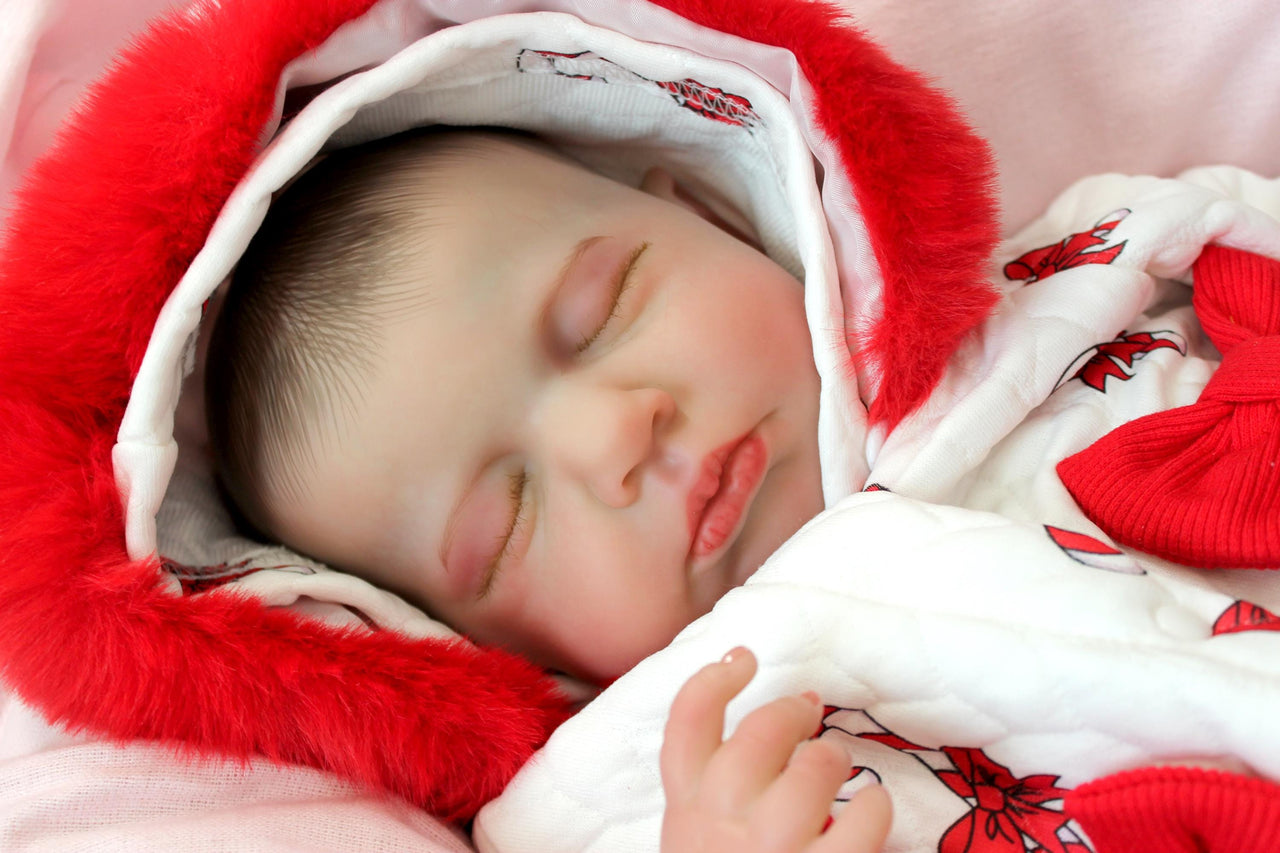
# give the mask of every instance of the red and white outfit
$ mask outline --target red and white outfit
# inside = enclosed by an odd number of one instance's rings
[[[1280,566],[1280,488],[1257,469],[1280,456],[1274,425],[1280,410],[1280,361],[1255,343],[1260,359],[1215,334],[1229,367],[1198,321],[1223,304],[1238,327],[1258,320],[1280,331],[1280,183],[1221,166],[1187,173],[1176,180],[1103,176],[1078,182],[1039,220],[994,252],[990,277],[1005,296],[978,332],[961,346],[927,401],[887,435],[863,442],[871,467],[863,490],[839,500],[780,549],[750,580],[567,723],[476,822],[481,850],[655,850],[663,811],[657,759],[668,704],[687,676],[731,647],[746,644],[760,659],[760,673],[729,709],[729,726],[770,698],[814,688],[828,706],[821,735],[844,744],[854,765],[841,798],[872,780],[884,783],[896,803],[890,851],[1268,850],[1275,840],[1280,752],[1280,575],[1223,568],[1249,561],[1257,568]],[[1124,547],[1133,507],[1155,546],[1206,568],[1198,571]],[[1147,415],[1173,409],[1172,420],[1090,459],[1087,448],[1117,428],[1135,430]],[[1136,770],[1200,757],[1251,767],[1257,779],[1184,769]],[[1242,477],[1271,491],[1243,504],[1213,489]],[[1198,423],[1180,460],[1163,447],[1189,417]],[[860,436],[823,434],[825,455]],[[1233,396],[1245,401],[1228,414],[1213,399]]]
[[[113,739],[156,739],[213,754],[307,764],[392,792],[445,817],[467,817],[496,794],[566,713],[549,679],[513,656],[471,648],[397,598],[296,556],[235,539],[211,498],[197,412],[183,378],[198,367],[199,319],[279,188],[327,145],[353,144],[423,123],[505,123],[537,131],[623,181],[660,161],[712,204],[729,204],[750,218],[769,253],[803,279],[823,391],[820,422],[828,512],[745,587],[577,717],[477,825],[490,846],[575,849],[592,820],[612,832],[609,849],[652,849],[661,802],[651,787],[546,823],[557,833],[542,839],[535,815],[580,802],[562,783],[598,797],[609,789],[573,762],[573,743],[602,747],[595,726],[631,719],[637,732],[660,730],[663,691],[723,649],[716,633],[741,603],[788,596],[782,585],[832,592],[860,614],[838,617],[841,678],[825,680],[794,654],[780,602],[775,633],[745,638],[767,662],[751,701],[816,684],[833,706],[829,729],[880,747],[948,782],[950,805],[899,811],[894,849],[915,849],[969,826],[1009,826],[990,800],[1039,781],[1037,807],[1061,799],[1063,789],[1193,744],[1195,753],[1238,754],[1275,780],[1280,750],[1246,736],[1252,719],[1275,709],[1267,674],[1250,650],[1272,637],[1256,630],[1205,641],[1202,622],[1226,597],[1160,565],[1143,574],[1080,569],[1085,561],[1138,565],[1076,515],[1043,500],[1052,491],[1030,476],[1015,509],[985,477],[1056,460],[1055,429],[1037,431],[1036,408],[1095,392],[1068,369],[1103,352],[1168,286],[1153,279],[1183,277],[1206,242],[1280,258],[1280,238],[1267,216],[1219,201],[1221,176],[1189,178],[1193,198],[1160,201],[1171,185],[1125,187],[1105,210],[1070,211],[1011,244],[1040,280],[991,280],[987,266],[996,231],[988,152],[944,100],[817,4],[785,0],[750,5],[690,0],[637,3],[543,2],[537,14],[501,15],[507,5],[438,0],[226,1],[171,16],[124,56],[18,194],[0,264],[0,389],[7,454],[1,467],[0,667],[7,686],[51,720]],[[959,665],[885,669],[912,656],[871,655],[866,636],[899,638],[906,619],[953,652],[977,645],[1014,654],[1052,618],[1077,626],[1083,604],[1092,633],[1053,661],[1064,674],[1106,670],[1110,684],[1166,684],[1146,659],[1111,660],[1096,640],[1135,635],[1130,616],[1151,630],[1135,647],[1201,640],[1261,683],[1233,713],[1204,712],[1204,745],[1174,726],[1145,741],[1145,717],[1081,743],[1066,719],[1026,712],[1045,698],[1011,665],[1000,683]],[[1163,407],[1143,369],[1208,354],[1183,310],[1185,357],[1172,336],[1125,349],[1125,399],[1100,419]],[[1046,276],[1043,249],[1079,250],[1070,238],[1128,241],[1110,265],[1115,293],[1071,288],[1075,267]],[[926,620],[893,589],[906,548],[936,595],[961,576],[973,578]],[[817,547],[849,557],[848,536],[857,534],[862,568],[847,572],[786,556]],[[1059,703],[1107,709],[1130,708],[1105,688]],[[1085,759],[1121,744],[1132,761]],[[657,751],[625,757],[641,775]],[[1195,382],[1177,381],[1168,394],[1195,397]],[[626,699],[646,684],[646,714]],[[886,696],[922,716],[885,711]],[[924,676],[955,672],[944,690]],[[889,491],[846,498],[873,482]],[[989,631],[944,630],[980,620]]]

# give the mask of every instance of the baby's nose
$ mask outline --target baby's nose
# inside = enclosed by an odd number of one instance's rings
[[[662,438],[676,411],[675,401],[668,392],[657,388],[618,389],[597,386],[562,389],[544,428],[552,433],[546,440],[557,462],[572,477],[580,481],[602,503],[617,508],[629,506],[638,498],[645,468],[662,454]]]

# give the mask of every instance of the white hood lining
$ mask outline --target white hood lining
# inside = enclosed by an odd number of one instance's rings
[[[491,17],[425,33],[455,13],[510,4],[386,0],[340,29],[323,47],[289,66],[277,104],[283,109],[285,89],[349,75],[321,92],[285,125],[229,199],[203,248],[161,311],[120,429],[113,459],[126,513],[126,540],[130,558],[141,559],[159,553],[191,565],[244,561],[246,549],[276,565],[307,566],[307,574],[290,573],[289,582],[324,571],[321,566],[234,536],[225,513],[211,511],[207,495],[213,488],[205,446],[200,382],[182,383],[197,367],[196,342],[204,307],[237,262],[265,215],[272,196],[325,148],[353,145],[424,124],[499,124],[535,131],[604,173],[633,185],[651,165],[663,165],[712,203],[724,200],[750,219],[770,256],[804,280],[815,357],[823,382],[820,428],[826,496],[830,502],[859,487],[866,468],[861,454],[866,419],[848,363],[836,256],[860,293],[879,292],[879,277],[832,146],[816,134],[807,105],[809,93],[789,54],[702,28],[646,3],[611,6],[624,25],[697,42],[697,52],[640,41],[567,15],[547,12]],[[158,543],[156,519],[168,489],[173,535]],[[712,56],[736,50],[741,59],[761,59],[767,77]],[[843,206],[831,230],[823,207],[834,199]],[[169,489],[177,465],[186,475],[182,489]],[[815,169],[815,152],[826,171],[821,196]],[[326,578],[321,599],[342,601]],[[204,518],[204,534],[192,528],[191,517]],[[391,621],[403,622],[402,602]],[[573,9],[581,3],[546,4]],[[791,101],[774,86],[784,83]]]

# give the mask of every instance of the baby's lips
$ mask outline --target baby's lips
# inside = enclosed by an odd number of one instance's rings
[[[741,522],[763,476],[766,467],[767,453],[763,440],[757,435],[749,434],[733,444],[722,464],[718,489],[703,508],[690,548],[690,555],[695,558],[708,556],[721,549],[741,526]]]

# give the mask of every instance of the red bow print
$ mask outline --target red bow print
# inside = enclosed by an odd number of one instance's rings
[[[1035,249],[1006,264],[1003,270],[1005,277],[1013,281],[1021,280],[1029,284],[1045,279],[1061,271],[1088,264],[1111,264],[1123,250],[1127,240],[1111,246],[1105,246],[1114,229],[1130,211],[1121,210],[1110,214],[1090,230],[1072,234],[1057,243]]]
[[[1085,450],[1060,462],[1056,470],[1085,513],[1116,541],[1180,563],[1202,567],[1280,568],[1280,262],[1246,252],[1208,245],[1195,264],[1193,306],[1206,333],[1223,354],[1222,363],[1194,405],[1149,415],[1117,428]]]
[[[1063,798],[1068,790],[1056,787],[1057,776],[1042,774],[1019,779],[980,750],[945,747],[941,750],[954,764],[956,771],[936,771],[936,775],[955,793],[972,804],[973,808],[947,830],[939,845],[939,853],[1023,853],[1029,850],[1042,850],[1051,853],[1070,853],[1089,850],[1078,842],[1062,840],[1057,833],[1068,821],[1062,812],[1044,807],[1045,803]],[[1037,846],[1029,847],[1024,839],[1030,840]]]
[[[1171,331],[1155,333],[1147,332],[1123,333],[1114,340],[1095,347],[1093,356],[1087,360],[1071,378],[1080,380],[1086,385],[1101,392],[1106,393],[1106,380],[1111,377],[1123,382],[1132,378],[1135,361],[1158,349],[1172,349],[1185,355],[1185,345]],[[1169,337],[1156,337],[1158,333]]]

